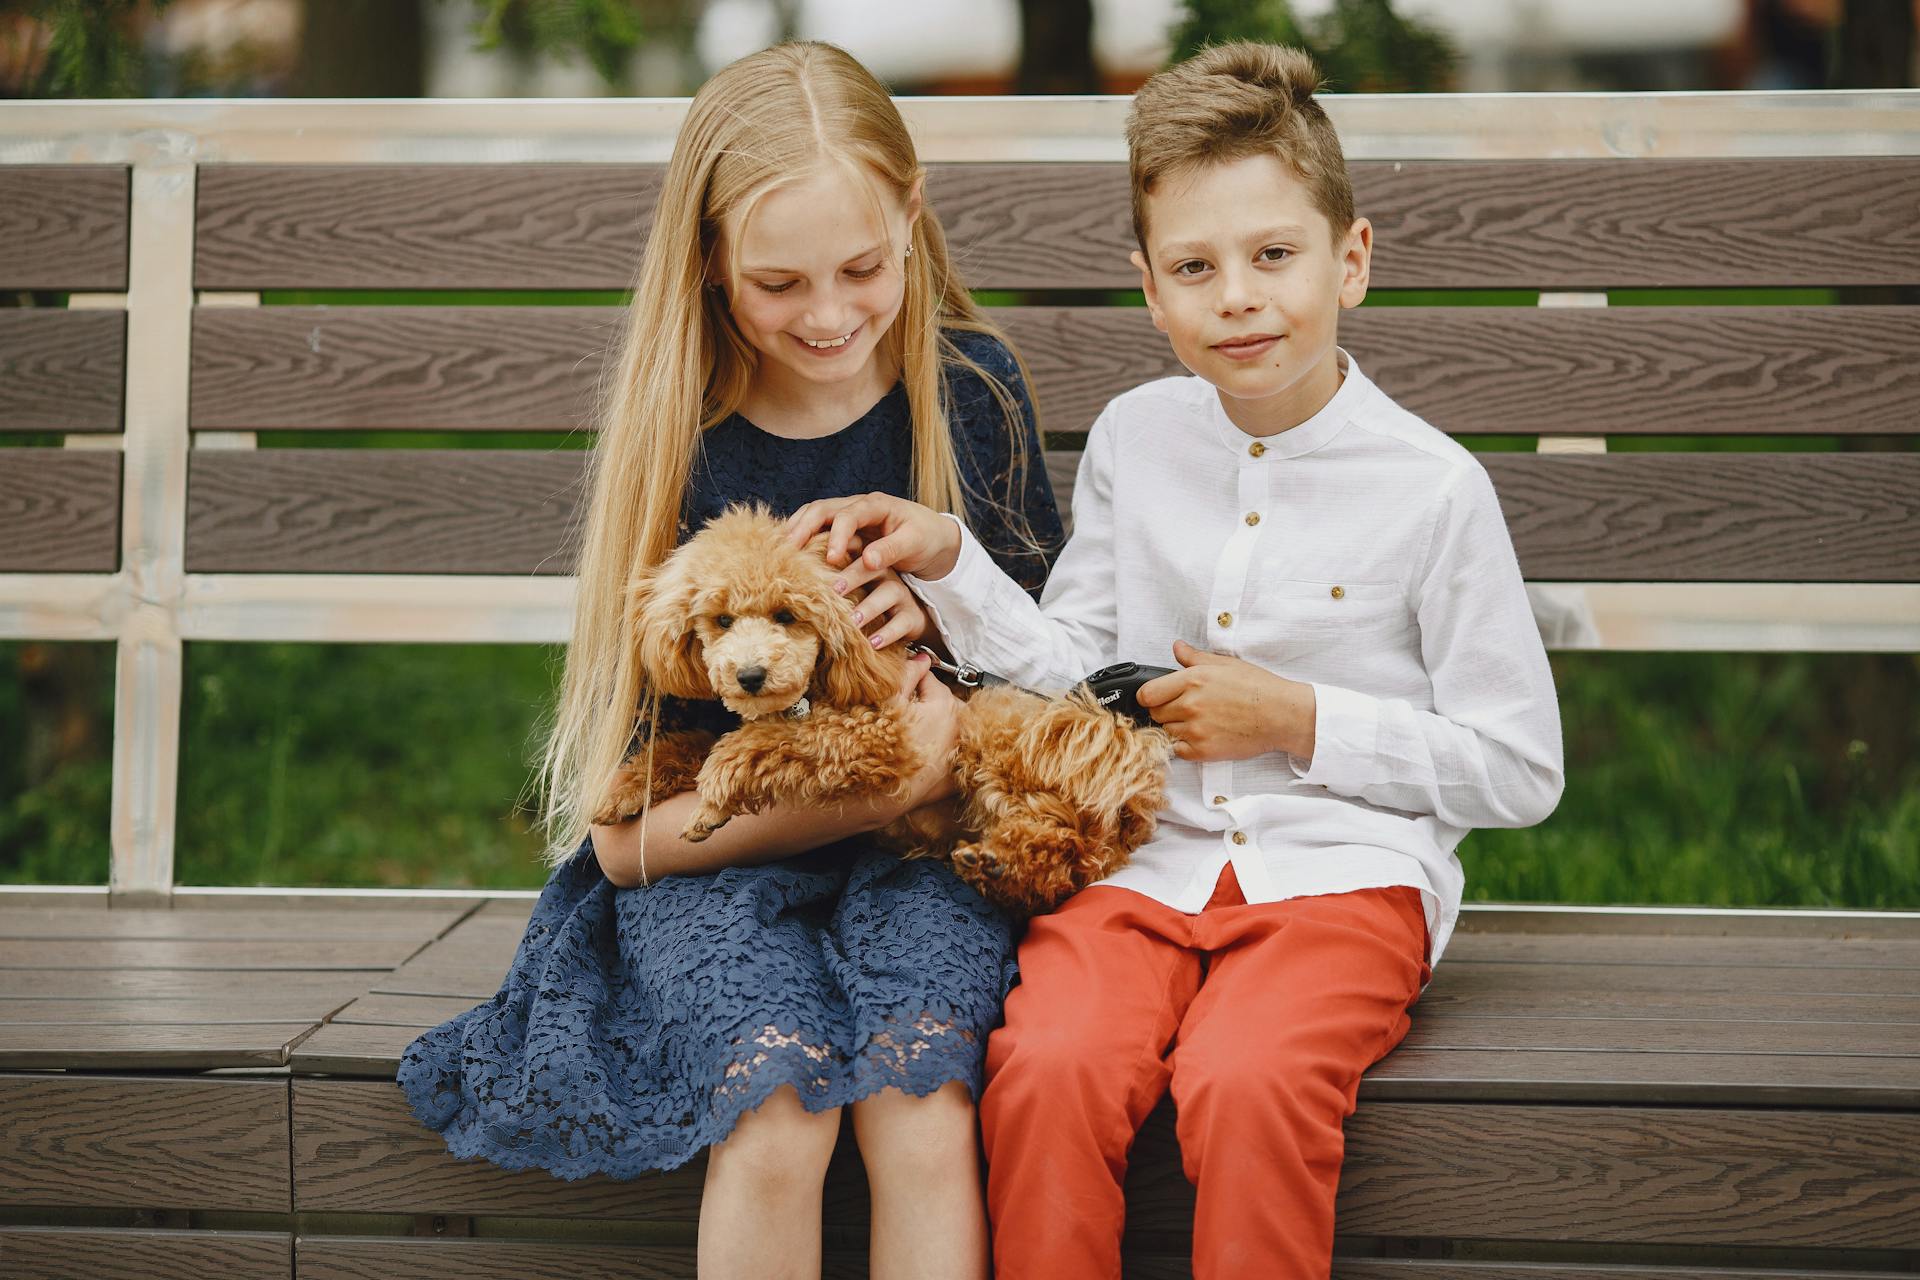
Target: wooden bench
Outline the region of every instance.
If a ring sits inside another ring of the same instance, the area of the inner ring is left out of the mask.
[[[0,310],[0,431],[56,436],[67,448],[0,441],[0,638],[115,641],[118,654],[111,886],[0,890],[0,1276],[690,1276],[701,1168],[619,1185],[457,1164],[406,1112],[390,1073],[413,1034],[494,993],[528,913],[531,894],[177,888],[172,845],[182,643],[201,640],[538,642],[564,639],[578,450],[269,448],[278,432],[577,432],[678,114],[679,104],[0,104],[0,288],[32,291],[36,306]],[[1619,649],[1920,649],[1920,462],[1912,451],[1606,452],[1606,441],[1662,435],[1825,436],[1874,444],[1920,431],[1920,93],[1706,97],[1341,99],[1334,106],[1380,246],[1376,290],[1436,292],[1351,315],[1344,340],[1383,387],[1451,433],[1535,438],[1538,450],[1486,454],[1551,645]],[[1336,1276],[1493,1280],[1913,1274],[1920,1261],[1920,914],[1471,907],[1403,1046],[1370,1073],[1349,1130]],[[1063,497],[1078,436],[1108,395],[1173,366],[1130,291],[1120,100],[906,103],[964,268],[1028,355]],[[1129,1276],[1184,1275],[1190,1200],[1164,1107],[1142,1133],[1129,1181]],[[828,1273],[862,1274],[865,1186],[849,1142],[828,1181]],[[1808,289],[1788,305],[1602,306],[1606,289]],[[501,291],[474,299],[339,300],[355,290]],[[595,290],[574,306],[514,306],[513,290]],[[1445,306],[1459,289],[1518,291],[1506,306]],[[284,290],[318,291],[326,305],[284,305]]]

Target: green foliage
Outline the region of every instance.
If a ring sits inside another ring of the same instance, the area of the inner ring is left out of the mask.
[[[1345,92],[1422,92],[1446,88],[1455,56],[1442,34],[1394,14],[1390,0],[1335,0],[1332,9],[1316,20],[1302,23],[1287,0],[1184,0],[1184,16],[1174,30],[1172,62],[1182,60],[1207,45],[1242,39],[1296,46],[1310,52],[1333,90]]]
[[[474,29],[479,49],[508,49],[522,56],[547,55],[566,61],[582,54],[610,87],[625,83],[627,62],[649,27],[636,0],[472,0],[482,11]],[[655,3],[644,7],[654,10],[658,25],[672,25],[681,6]]]
[[[45,57],[28,83],[24,96],[38,98],[114,98],[139,96],[145,91],[146,63],[142,48],[142,33],[146,24],[172,0],[0,0],[0,26],[13,16],[45,24],[49,34]]]

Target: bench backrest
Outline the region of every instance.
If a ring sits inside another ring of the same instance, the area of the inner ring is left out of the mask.
[[[0,637],[113,638],[121,644],[114,825],[116,891],[163,894],[171,885],[172,798],[182,639],[563,640],[573,506],[591,390],[635,263],[681,104],[261,104],[219,107],[0,106],[0,289],[66,292],[71,303],[0,310],[0,431],[56,433],[69,448],[0,446]],[[1382,387],[1449,433],[1513,438],[1486,455],[1550,644],[1620,648],[1920,648],[1920,253],[1920,92],[1891,94],[1335,99],[1362,210],[1378,228],[1373,303],[1343,321],[1343,341]],[[1027,355],[1063,500],[1081,433],[1108,396],[1177,367],[1137,301],[1119,130],[1124,100],[908,100],[959,265]],[[354,432],[552,433],[556,448],[328,448]],[[1740,437],[1740,452],[1671,452],[1657,437]],[[1663,305],[1666,290],[1719,290],[1706,305]],[[565,305],[523,305],[522,291],[583,292]]]

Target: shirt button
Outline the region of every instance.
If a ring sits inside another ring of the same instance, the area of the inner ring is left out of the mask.
[[[1343,586],[1336,585],[1331,588],[1330,594],[1333,599],[1338,600],[1343,599],[1345,595],[1345,591]]]
[[[1264,443],[1256,440],[1249,445],[1249,453],[1252,457],[1257,458],[1263,456],[1266,451],[1266,447]]]
[[[1245,523],[1249,526],[1257,526],[1260,522],[1260,515],[1256,512],[1249,512],[1245,517]]]
[[[1231,835],[1232,842],[1236,845],[1244,846],[1247,842],[1247,837],[1244,831],[1235,830]]]
[[[1212,797],[1212,804],[1216,806],[1227,804],[1227,797],[1223,795],[1216,795]]]
[[[1223,611],[1217,615],[1215,620],[1218,626],[1224,629],[1232,626],[1232,613]]]

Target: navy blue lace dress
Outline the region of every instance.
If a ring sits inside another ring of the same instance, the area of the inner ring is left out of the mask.
[[[574,1178],[601,1172],[620,1179],[677,1166],[729,1134],[740,1117],[789,1084],[813,1111],[845,1105],[888,1087],[923,1096],[957,1079],[978,1093],[983,1050],[1013,976],[1011,925],[940,863],[901,860],[860,841],[847,841],[772,864],[662,880],[645,889],[618,890],[602,874],[589,839],[548,879],[500,991],[489,1001],[418,1037],[404,1053],[397,1077],[417,1118],[443,1135],[452,1154]],[[776,438],[736,415],[710,430],[690,484],[686,524],[693,529],[734,501],[757,498],[784,514],[815,498],[872,490],[908,492],[911,450],[906,394],[898,385],[866,415],[832,436],[809,440]],[[1019,510],[1049,555],[1026,551],[999,506],[972,502],[968,522],[1011,574],[1037,591],[1062,534],[1028,409],[1025,448],[1026,483],[1010,498],[1007,479],[1013,459],[998,403],[977,374],[951,364],[947,384],[950,422],[968,490]],[[978,335],[954,334],[962,351],[1025,401],[1016,366],[1004,347]],[[680,708],[683,715],[726,714],[715,703]]]

